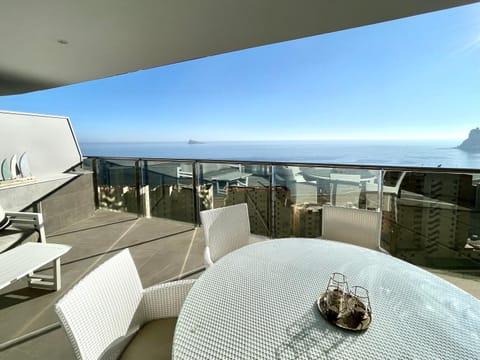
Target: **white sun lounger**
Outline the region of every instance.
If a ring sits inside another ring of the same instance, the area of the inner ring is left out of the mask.
[[[22,278],[28,275],[30,287],[54,290],[59,290],[61,287],[60,257],[72,248],[68,245],[49,243],[39,243],[29,242],[0,254],[0,289],[1,289]],[[51,262],[53,265],[53,275],[34,274],[34,271]]]

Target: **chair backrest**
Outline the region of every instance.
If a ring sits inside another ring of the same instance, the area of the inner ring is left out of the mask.
[[[403,171],[398,178],[394,187],[392,187],[392,188],[398,198],[399,195],[400,189],[401,184],[407,173],[406,171]]]
[[[230,252],[248,244],[250,232],[250,226],[248,212],[248,207],[246,203],[243,203],[224,207],[201,211],[200,216],[204,231],[206,246],[205,261],[208,265],[216,261],[223,256]],[[209,260],[207,252],[209,252]]]
[[[331,205],[342,206],[344,205],[358,207],[361,190],[360,183],[361,176],[357,174],[351,174],[334,173],[330,174],[331,186]]]
[[[328,206],[323,206],[322,211],[322,238],[332,240],[350,243],[372,249],[376,250],[380,250],[380,237],[381,213],[379,212],[362,209]]]
[[[141,301],[143,288],[135,265],[128,249],[126,249],[108,260],[89,273],[70,290],[64,296],[55,306],[55,310],[66,332],[78,359],[97,359],[108,346],[116,339],[126,334],[129,329],[133,317]]]

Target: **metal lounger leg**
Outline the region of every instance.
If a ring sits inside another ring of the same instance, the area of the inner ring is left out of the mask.
[[[29,286],[33,288],[45,289],[57,291],[61,288],[61,268],[60,257],[52,261],[53,269],[53,274],[51,275],[37,274],[33,273],[29,274]]]

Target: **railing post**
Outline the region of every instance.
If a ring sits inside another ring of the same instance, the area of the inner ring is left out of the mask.
[[[378,209],[381,213],[383,210],[383,183],[384,179],[383,178],[385,173],[383,169],[380,169],[379,172],[379,180],[378,185],[379,183],[378,190]]]
[[[143,160],[143,164],[144,164],[142,173],[141,190],[141,195],[143,215],[147,218],[151,218],[151,213],[150,196],[149,181],[148,162],[147,160]]]
[[[140,170],[141,172],[140,165],[140,159],[136,159],[135,162],[135,179],[136,197],[137,216],[142,218],[143,213],[142,209],[141,192],[141,175]]]
[[[100,207],[100,202],[99,198],[100,198],[99,192],[98,181],[98,167],[97,169],[98,163],[97,158],[92,158],[92,162],[93,180],[92,178],[94,193],[94,201],[95,209],[99,209]]]
[[[272,238],[276,237],[275,214],[274,209],[275,211],[275,203],[274,205],[275,200],[274,177],[274,166],[270,164],[269,167],[269,183],[270,191],[269,191],[267,200],[269,203],[268,212],[268,216],[270,219],[269,230],[268,228],[269,237]]]
[[[199,216],[200,208],[200,195],[198,189],[200,185],[200,180],[198,176],[198,170],[197,172],[198,163],[197,161],[193,161],[192,166],[192,188],[194,211],[194,223],[198,226],[200,226],[200,214]]]
[[[380,169],[379,171],[378,194],[379,198],[378,201],[379,207],[378,211],[380,212],[378,219],[379,223],[377,229],[378,229],[377,240],[378,245],[381,247],[382,228],[383,218],[383,187],[384,173],[384,169]]]

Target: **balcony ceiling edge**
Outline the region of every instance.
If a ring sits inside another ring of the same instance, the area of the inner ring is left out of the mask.
[[[206,0],[198,1],[156,1],[142,0],[120,3],[115,0],[104,0],[100,2],[67,0],[60,2],[53,0],[3,3],[0,7],[0,33],[7,35],[0,38],[1,57],[0,62],[0,96],[22,93],[92,80],[243,49],[315,35],[386,21],[477,2],[470,0],[412,0],[396,1],[374,0],[347,0],[341,1],[317,0],[297,1],[293,0],[231,1]]]

